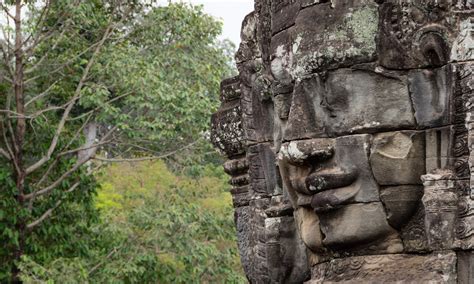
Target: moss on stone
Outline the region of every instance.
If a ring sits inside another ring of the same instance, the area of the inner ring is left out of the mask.
[[[367,51],[371,52],[375,51],[376,46],[375,43],[375,37],[377,33],[378,29],[378,13],[376,7],[368,6],[369,7],[364,7],[353,12],[347,21],[347,25],[352,31],[355,42],[362,44]]]

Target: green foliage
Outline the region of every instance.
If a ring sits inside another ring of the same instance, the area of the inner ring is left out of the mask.
[[[169,279],[155,271],[179,271],[186,270],[198,261],[210,261],[211,256],[233,259],[235,248],[226,249],[224,254],[220,254],[216,245],[230,236],[216,235],[215,243],[181,243],[175,252],[165,241],[165,228],[173,227],[145,217],[158,218],[158,192],[146,198],[139,196],[151,190],[151,184],[160,184],[167,190],[174,187],[176,202],[189,202],[195,213],[176,212],[166,214],[163,220],[176,220],[182,226],[202,222],[212,233],[231,224],[224,219],[213,219],[210,210],[201,214],[196,213],[206,207],[222,210],[226,208],[206,195],[195,200],[182,191],[197,190],[195,181],[180,182],[163,168],[157,168],[156,175],[169,175],[169,184],[164,180],[151,180],[139,188],[117,189],[113,181],[102,181],[103,188],[99,193],[95,204],[96,178],[89,172],[99,164],[92,161],[75,169],[79,159],[77,150],[84,146],[86,139],[83,128],[92,122],[98,125],[96,141],[103,141],[97,149],[97,154],[107,158],[131,158],[162,154],[179,149],[202,138],[207,129],[210,114],[218,107],[219,80],[231,73],[229,45],[215,40],[221,29],[221,23],[202,12],[202,8],[180,3],[158,6],[149,5],[152,1],[130,0],[94,0],[88,1],[63,0],[59,1],[23,1],[29,8],[23,27],[26,45],[24,67],[25,72],[24,91],[26,130],[18,157],[24,170],[47,156],[47,161],[24,177],[24,188],[20,190],[17,185],[20,178],[12,161],[0,156],[0,283],[10,280],[19,255],[26,254],[22,267],[27,280],[29,273],[41,279],[55,278],[58,283],[68,283],[64,279],[51,276],[63,273],[62,277],[93,278],[100,282],[116,272],[117,281],[132,282],[144,279],[160,281]],[[0,78],[0,110],[8,110],[0,114],[1,150],[14,147],[19,117],[9,116],[9,111],[16,109],[13,85]],[[189,148],[167,162],[175,166],[185,161],[187,171],[202,177],[202,166],[196,166],[196,160],[207,161],[217,158],[202,152],[197,155]],[[83,273],[113,248],[117,248],[117,254],[91,276]],[[164,241],[163,248],[171,251],[159,257],[138,252],[148,249],[147,243],[156,246]],[[65,121],[53,152],[47,155],[66,110],[71,104],[73,108]],[[149,233],[162,234],[163,238],[142,239],[140,234],[149,229],[140,222],[148,223],[157,230]],[[25,201],[22,197],[49,187],[54,188],[45,195]],[[196,256],[186,259],[174,257],[183,250],[190,250],[196,244]],[[193,275],[228,275],[211,264],[211,272],[195,271]],[[24,229],[52,209],[53,213],[32,230]],[[185,234],[204,238],[203,232],[192,225]],[[114,220],[110,224],[99,222],[99,209]],[[5,67],[14,64],[13,56],[0,65],[0,74],[7,74]],[[131,236],[139,236],[134,247],[123,246]],[[48,13],[43,14],[42,9],[45,2],[52,3]],[[31,41],[37,37],[42,40],[35,47]],[[73,192],[69,191],[77,181],[81,184]],[[36,26],[44,15],[44,26]],[[128,210],[131,215],[118,214]],[[28,269],[37,264],[39,269]],[[115,215],[125,219],[119,222]],[[207,184],[204,178],[198,183]],[[208,145],[198,149],[209,149]],[[185,278],[175,278],[179,282]]]
[[[109,167],[100,179],[102,185],[95,205],[104,213],[102,222],[93,228],[93,234],[87,235],[91,248],[91,254],[85,258],[58,259],[43,266],[36,264],[30,258],[25,258],[21,266],[23,280],[28,283],[37,280],[53,283],[228,283],[245,283],[240,267],[235,238],[232,203],[227,184],[221,169],[208,167],[206,171],[212,175],[196,179],[185,176],[177,176],[168,170],[162,161],[131,164],[120,164]]]

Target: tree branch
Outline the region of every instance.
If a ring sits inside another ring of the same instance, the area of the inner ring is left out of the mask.
[[[94,63],[96,58],[109,35],[112,29],[112,25],[109,25],[106,30],[103,37],[97,46],[84,71],[73,96],[63,114],[49,148],[45,156],[44,156],[38,161],[26,169],[26,173],[29,174],[33,172],[42,166],[48,161],[50,160],[51,156],[54,151],[56,147],[63,129],[71,111],[80,96],[82,88]]]
[[[52,84],[44,91],[40,94],[32,98],[27,102],[26,101],[25,107],[26,107],[35,101],[42,98],[47,95],[50,90],[61,80],[59,79]]]
[[[50,217],[54,211],[56,209],[62,204],[62,200],[60,200],[56,202],[55,206],[49,209],[41,216],[36,220],[26,226],[27,229],[30,230],[34,229],[36,227],[46,220],[46,219]],[[70,193],[74,191],[80,184],[80,182],[76,182],[70,189],[66,191],[66,193]]]
[[[90,160],[92,159],[91,155],[80,158],[72,168],[65,173],[59,178],[50,185],[42,189],[26,195],[24,197],[25,200],[31,200],[36,198],[36,197],[44,195],[50,192],[56,188],[59,184],[76,171],[83,165]],[[117,126],[115,126],[105,135],[99,143],[103,143],[111,134],[112,132],[116,130]],[[59,160],[61,156],[57,156],[55,160]],[[97,145],[95,146],[89,146],[92,148],[97,147]],[[77,151],[81,151],[81,149],[76,149]],[[46,176],[43,176],[42,181],[43,179]],[[66,153],[68,152],[63,152]]]
[[[195,145],[199,140],[197,140],[185,146],[165,154],[161,155],[148,157],[134,158],[112,158],[96,157],[92,158],[99,161],[108,162],[116,162],[120,163],[121,162],[136,162],[145,161],[156,160],[166,158],[172,156],[181,151],[189,148]]]
[[[56,188],[63,181],[73,173],[78,170],[81,166],[85,164],[88,160],[81,160],[76,163],[73,167],[66,172],[59,178],[50,185],[38,191],[32,192],[34,193],[27,194],[23,196],[24,200],[29,200],[46,194],[50,192]]]
[[[2,8],[2,9],[6,14],[6,15],[12,19],[15,19],[15,16],[11,14],[8,8],[8,6],[7,8],[4,4],[0,3],[0,8]]]
[[[105,256],[105,260],[101,261],[91,269],[88,273],[88,275],[90,275],[96,271],[105,261],[106,260],[110,259],[118,250],[117,246],[116,248],[115,246],[112,251],[108,253],[106,257]]]

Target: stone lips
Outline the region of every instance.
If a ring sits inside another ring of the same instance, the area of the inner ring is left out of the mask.
[[[236,57],[240,76],[224,81],[221,93],[222,106],[213,119],[212,142],[231,159],[224,167],[231,178],[240,253],[244,269],[251,283],[353,282],[376,283],[398,281],[418,283],[430,281],[446,283],[470,283],[474,281],[472,190],[472,166],[473,92],[472,65],[474,45],[473,36],[473,4],[471,0],[349,0],[256,0],[255,11],[245,18],[242,29],[242,42]]]

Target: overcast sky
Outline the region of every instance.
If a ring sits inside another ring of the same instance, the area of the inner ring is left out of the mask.
[[[204,11],[209,14],[213,16],[222,20],[224,24],[222,38],[226,38],[232,40],[237,46],[240,42],[240,34],[241,24],[245,16],[249,13],[253,11],[254,7],[254,0],[183,0],[194,4],[199,4],[204,6]]]
[[[172,0],[177,2],[182,1],[204,6],[204,11],[213,16],[222,20],[224,24],[222,38],[229,39],[235,43],[237,47],[240,42],[240,34],[241,24],[245,16],[254,10],[254,0]],[[4,23],[3,15],[0,15],[0,23]],[[159,3],[167,3],[168,0],[160,0]]]

